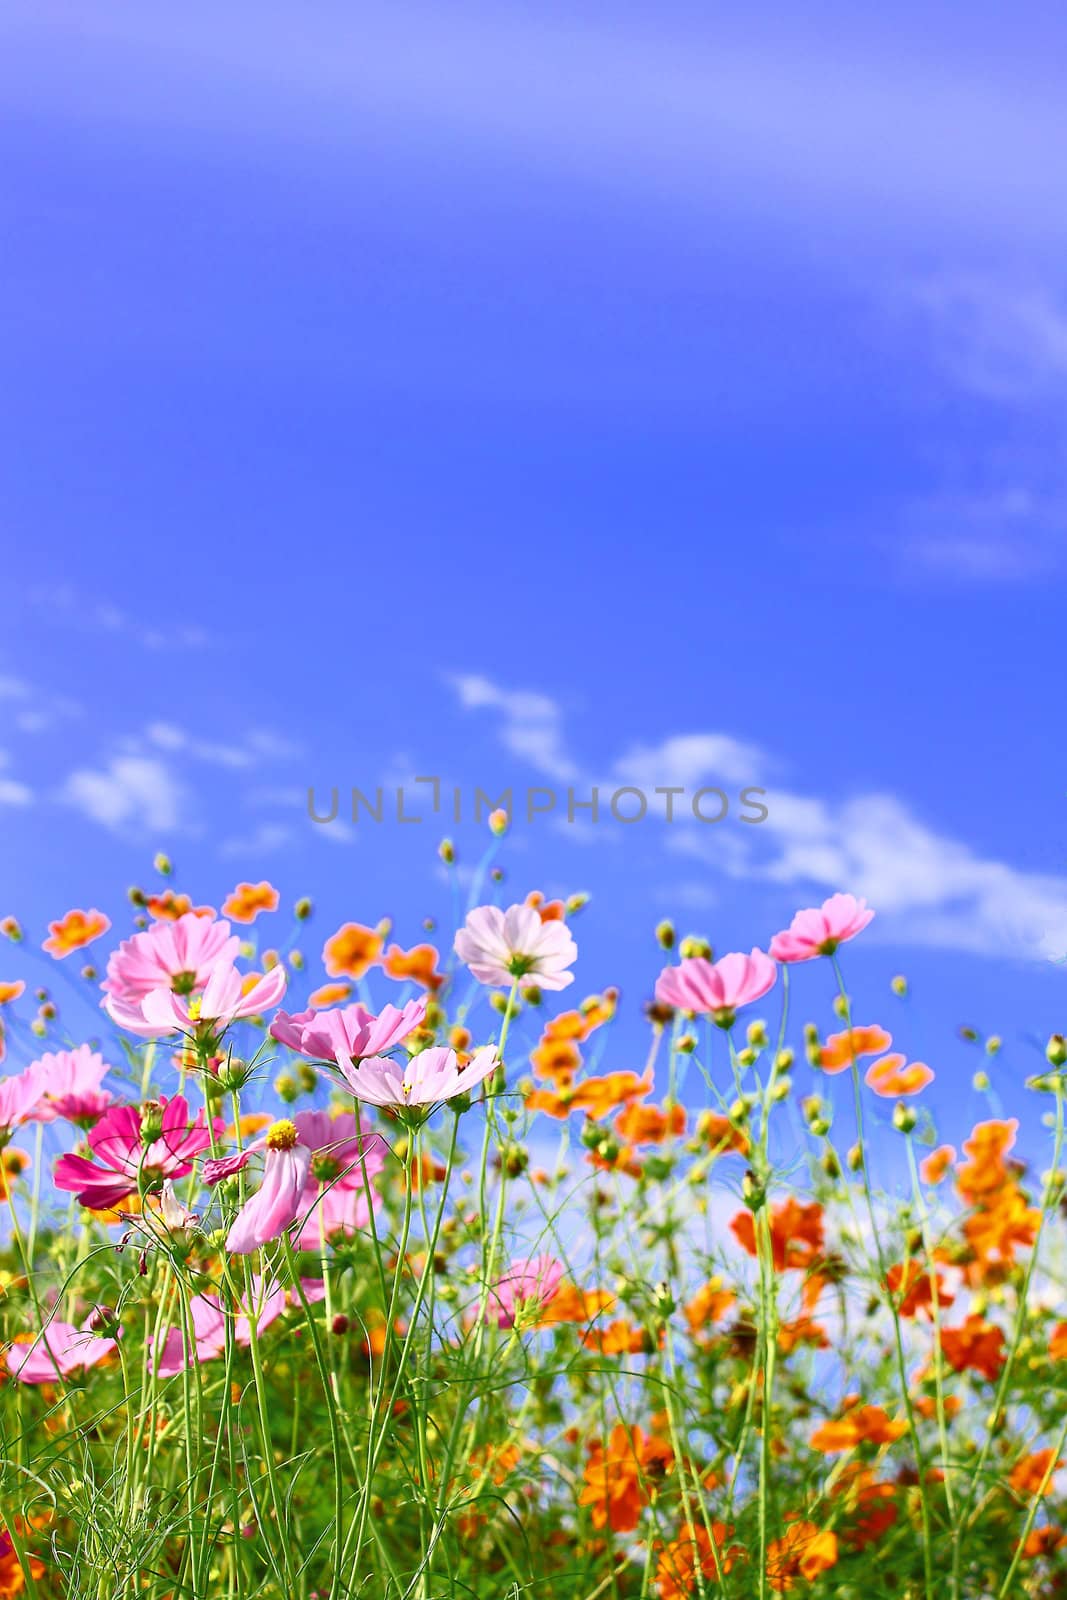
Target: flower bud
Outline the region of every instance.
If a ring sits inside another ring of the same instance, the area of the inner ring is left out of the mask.
[[[92,1309],[87,1320],[87,1325],[90,1331],[97,1334],[113,1335],[118,1328],[120,1320],[116,1311],[105,1304],[96,1304]]]
[[[686,1033],[679,1036],[674,1047],[679,1053],[686,1054],[692,1054],[697,1049],[698,1041],[695,1035]]]
[[[306,962],[304,955],[299,949],[294,949],[289,952],[288,959],[288,963],[292,970],[298,972],[305,970]]]
[[[914,1108],[902,1101],[897,1101],[894,1107],[892,1119],[894,1127],[899,1131],[909,1134],[917,1124],[917,1115]]]
[[[147,1146],[153,1143],[161,1136],[163,1121],[163,1107],[158,1101],[148,1100],[142,1105],[140,1115],[140,1135],[142,1143]]]
[[[274,1087],[280,1099],[287,1104],[291,1104],[299,1097],[300,1089],[296,1080],[291,1073],[283,1071],[276,1077]]]
[[[753,1065],[758,1058],[758,1052],[749,1047],[746,1047],[737,1052],[737,1061],[740,1066],[745,1067]]]
[[[697,958],[712,959],[713,952],[710,943],[704,938],[694,935],[687,935],[681,942],[679,946],[679,953],[682,959],[693,959]]]
[[[746,1036],[749,1046],[757,1050],[762,1050],[768,1046],[768,1038],[766,1024],[763,1020],[758,1019],[749,1023],[746,1030]]]
[[[994,1056],[998,1054],[1002,1047],[1003,1042],[1000,1036],[996,1035],[992,1035],[986,1040],[985,1049],[988,1056]]]
[[[311,918],[313,911],[313,901],[307,896],[299,898],[295,903],[294,908],[294,916],[297,921],[304,922]]]
[[[30,1024],[30,1030],[36,1038],[45,1038],[47,1034],[47,1024],[38,1017],[33,1019]]]
[[[331,1333],[336,1336],[344,1336],[349,1330],[350,1324],[348,1316],[342,1312],[338,1312],[333,1316],[330,1327]]]
[[[904,998],[908,992],[908,983],[906,977],[902,975],[897,975],[892,978],[890,986],[894,995]]]
[[[542,991],[537,985],[532,985],[523,990],[523,999],[527,1006],[532,1007],[540,1006],[543,1002],[543,996]]]
[[[86,965],[81,969],[80,976],[88,982],[94,982],[98,976],[98,971],[93,965]]]
[[[991,1080],[985,1071],[978,1071],[973,1075],[972,1082],[972,1087],[979,1092],[984,1092],[989,1089]]]
[[[658,942],[663,949],[668,951],[674,948],[676,940],[676,930],[671,920],[665,919],[656,926],[655,935]]]
[[[671,1316],[675,1310],[677,1303],[674,1296],[666,1282],[660,1282],[654,1287],[652,1299],[654,1308],[658,1316],[665,1320]]]
[[[820,1165],[826,1176],[833,1180],[840,1177],[842,1171],[840,1161],[836,1153],[832,1148],[828,1148],[820,1158]]]
[[[795,1051],[790,1047],[785,1047],[776,1054],[774,1062],[775,1071],[788,1071],[793,1065],[795,1058]]]
[[[782,1075],[776,1079],[771,1088],[770,1097],[773,1102],[779,1103],[788,1098],[792,1088],[792,1078],[788,1075]]]
[[[844,1020],[848,1020],[849,1010],[849,1000],[846,995],[838,994],[833,998],[833,1010],[838,1018]]]
[[[491,832],[494,836],[499,837],[506,833],[510,822],[510,814],[508,810],[503,808],[499,808],[490,813],[488,820],[488,825]]]
[[[439,844],[438,849],[438,856],[445,865],[451,865],[455,863],[456,857],[456,852],[454,844],[452,840],[448,838],[443,838]]]
[[[1050,1036],[1046,1049],[1046,1057],[1050,1064],[1058,1067],[1067,1063],[1067,1041],[1062,1034],[1055,1033]]]
[[[15,943],[21,943],[24,938],[23,930],[15,917],[7,915],[0,923],[0,931],[10,940]]]
[[[156,872],[165,877],[170,877],[173,873],[173,864],[170,857],[165,852],[157,852],[153,859],[153,866]]]
[[[586,891],[579,891],[568,896],[565,902],[565,909],[568,916],[577,914],[588,904],[591,897],[590,893]]]
[[[848,1151],[846,1159],[849,1170],[856,1172],[862,1171],[864,1167],[864,1152],[862,1142],[857,1142]]]

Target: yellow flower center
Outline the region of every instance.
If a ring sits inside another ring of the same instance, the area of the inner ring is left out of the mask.
[[[265,1142],[268,1149],[276,1151],[284,1151],[292,1149],[299,1141],[298,1131],[293,1121],[285,1118],[272,1123],[267,1133]]]

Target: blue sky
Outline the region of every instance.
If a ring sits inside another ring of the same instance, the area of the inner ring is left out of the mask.
[[[649,929],[664,914],[732,949],[764,940],[800,906],[842,887],[869,895],[880,916],[849,964],[863,1014],[897,1020],[901,1045],[939,1069],[934,1105],[982,1113],[967,1086],[976,1059],[952,1035],[963,1019],[1009,1040],[998,1072],[1005,1102],[1037,1059],[1028,1040],[1067,1023],[1067,788],[1060,739],[1067,490],[1062,422],[1067,381],[1067,109],[1053,68],[1067,40],[1053,7],[897,8],[890,20],[834,5],[719,16],[702,7],[248,6],[16,3],[0,19],[5,230],[0,444],[7,608],[0,657],[4,902],[34,929],[73,903],[121,911],[123,889],[165,844],[194,898],[217,899],[237,878],[265,876],[320,905],[312,948],[342,919],[393,916],[401,942],[414,943],[423,914],[450,915],[432,827],[314,828],[303,812],[308,784],[371,787],[433,772],[458,785],[758,782],[769,791],[766,826],[516,827],[503,856],[513,890],[589,888],[578,989],[620,981],[626,1000],[617,1065],[640,1053],[638,1011],[659,962]],[[911,1007],[890,1013],[886,982],[895,969],[913,978]],[[826,974],[809,972],[800,1009],[824,1014]],[[473,830],[451,828],[467,865],[479,849]]]

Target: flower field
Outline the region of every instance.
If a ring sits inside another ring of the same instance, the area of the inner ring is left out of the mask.
[[[792,1595],[848,1600],[1006,1600],[1067,1595],[1067,1297],[1064,1286],[1064,1040],[1053,1035],[1017,1087],[1041,1161],[1019,1159],[1019,1120],[992,1114],[974,1126],[936,1126],[923,1098],[935,1071],[893,1048],[908,984],[887,971],[881,1014],[852,1014],[847,957],[876,912],[846,893],[803,911],[751,953],[721,953],[663,923],[649,941],[648,993],[624,999],[648,1037],[636,1060],[614,1043],[623,1002],[614,989],[586,995],[580,982],[582,898],[473,905],[462,923],[405,950],[384,926],[350,922],[323,938],[310,900],[283,910],[271,884],[240,884],[216,909],[176,892],[164,859],[158,892],[133,891],[128,929],[93,908],[69,911],[43,931],[2,923],[0,1168],[0,1596],[410,1600],[542,1596],[577,1600]]]

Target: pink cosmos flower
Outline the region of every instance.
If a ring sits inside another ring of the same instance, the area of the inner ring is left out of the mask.
[[[251,1344],[252,1318],[254,1313],[257,1337],[275,1321],[295,1298],[295,1294],[257,1274],[252,1280],[251,1293],[239,1302],[233,1321],[234,1342],[241,1347]],[[189,1301],[197,1362],[215,1359],[224,1354],[226,1343],[226,1315],[218,1296],[207,1293],[192,1296]],[[165,1378],[181,1373],[191,1362],[185,1329],[176,1327],[169,1330],[154,1364],[155,1376]],[[321,1300],[326,1292],[322,1280],[300,1280],[307,1298],[312,1301]]]
[[[254,1016],[274,1007],[285,992],[288,975],[280,963],[246,987],[247,980],[232,964],[219,961],[210,971],[202,993],[185,995],[166,989],[158,989],[145,996],[141,1008],[144,1019],[157,1035],[177,1030],[187,1034],[202,1029],[213,1035],[220,1033],[235,1020]]]
[[[776,981],[777,969],[774,961],[757,947],[748,955],[738,952],[730,953],[713,963],[702,957],[683,959],[678,967],[665,967],[656,984],[656,1001],[684,1011],[710,1014],[719,1027],[731,1027],[737,1009],[760,998],[769,991]]]
[[[869,924],[875,914],[867,905],[865,899],[857,899],[850,894],[838,893],[827,899],[819,909],[802,909],[795,914],[788,930],[776,934],[770,943],[770,952],[776,961],[789,963],[809,960],[819,956],[831,956],[840,944],[853,938]]]
[[[572,983],[575,975],[566,969],[577,959],[577,947],[565,923],[557,920],[542,921],[535,907],[519,903],[505,911],[493,906],[479,907],[468,914],[464,928],[457,932],[454,942],[455,952],[479,982],[507,988],[516,980],[520,991],[534,986],[557,992]]]
[[[264,1150],[263,1177],[259,1189],[243,1206],[227,1234],[226,1249],[233,1253],[248,1253],[282,1234],[299,1217],[303,1223],[298,1242],[300,1248],[316,1248],[320,1241],[320,1224],[316,1208],[321,1198],[325,1209],[321,1228],[326,1235],[347,1224],[359,1228],[368,1220],[363,1169],[365,1164],[369,1179],[382,1170],[385,1159],[385,1143],[376,1135],[359,1139],[353,1114],[332,1118],[327,1112],[311,1111],[274,1122],[263,1135],[240,1152],[205,1163],[204,1178],[211,1185],[245,1168],[252,1154]]]
[[[65,1154],[57,1163],[54,1179],[57,1188],[76,1193],[80,1204],[95,1210],[112,1210],[140,1188],[157,1189],[164,1179],[185,1176],[192,1170],[193,1158],[210,1145],[210,1135],[201,1110],[191,1123],[188,1104],[182,1095],[141,1106],[114,1105],[89,1132],[87,1139],[95,1161],[76,1154]],[[218,1119],[215,1127],[220,1133],[225,1125]]]
[[[444,1047],[429,1048],[402,1062],[383,1057],[373,1057],[354,1064],[339,1063],[341,1072],[356,1098],[376,1106],[403,1109],[409,1107],[428,1108],[467,1092],[489,1077],[500,1063],[494,1048],[490,1046],[477,1049],[466,1066],[461,1067],[455,1051]]]
[[[6,1351],[6,1366],[12,1377],[21,1382],[33,1384],[52,1383],[80,1369],[87,1369],[97,1364],[116,1348],[116,1340],[97,1335],[90,1328],[91,1317],[80,1330],[66,1321],[52,1320],[32,1342],[14,1344]]]
[[[323,1061],[352,1062],[366,1057],[387,1054],[424,1023],[427,1005],[426,996],[410,1001],[401,1008],[387,1004],[377,1016],[359,1002],[344,1007],[318,1011],[310,1009],[293,1015],[279,1010],[271,1024],[270,1033],[278,1041],[310,1059]]]
[[[241,942],[225,920],[198,917],[194,912],[187,912],[173,922],[163,921],[123,942],[109,957],[102,1006],[119,1026],[148,1039],[173,1031],[174,1023],[169,1017],[164,1026],[154,1026],[146,1020],[143,1010],[145,998],[159,991],[184,996],[202,994],[216,965],[231,967],[238,954]]]
[[[29,1114],[28,1120],[46,1122],[62,1119],[87,1126],[99,1119],[111,1103],[114,1096],[101,1088],[102,1080],[111,1069],[99,1053],[94,1053],[86,1043],[73,1050],[44,1053],[35,1065],[40,1069],[42,1097]]]
[[[533,1258],[516,1260],[490,1290],[490,1298],[486,1308],[485,1319],[503,1329],[512,1329],[518,1319],[536,1321],[555,1295],[563,1276],[563,1266],[549,1254],[543,1254]]]
[[[12,1128],[32,1119],[33,1112],[41,1098],[44,1088],[40,1064],[36,1062],[17,1075],[0,1079],[0,1149],[8,1142]]]

